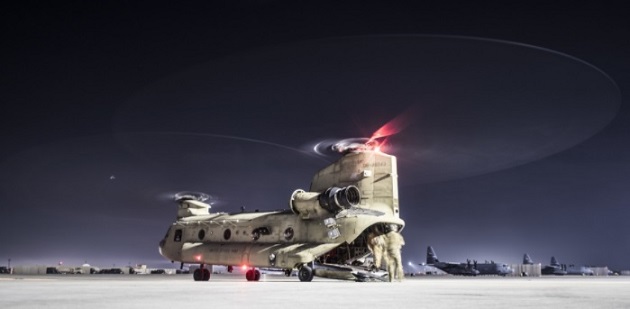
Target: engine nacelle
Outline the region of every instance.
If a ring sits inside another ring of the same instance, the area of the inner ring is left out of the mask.
[[[333,187],[329,188],[322,193],[314,192],[306,192],[301,189],[294,191],[290,199],[290,209],[296,214],[300,215],[302,219],[317,218],[327,216],[331,213],[336,214],[343,210],[359,204],[361,199],[360,190],[355,186],[348,186],[343,188]]]
[[[211,207],[210,205],[197,200],[189,199],[184,199],[179,201],[177,216],[178,219],[185,217],[204,215],[208,215]]]

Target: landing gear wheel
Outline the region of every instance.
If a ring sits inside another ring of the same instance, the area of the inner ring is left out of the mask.
[[[292,270],[290,269],[285,269],[284,272],[285,276],[290,277],[292,272]]]
[[[305,265],[301,267],[298,272],[298,277],[300,281],[304,282],[308,282],[312,281],[313,277],[313,270],[308,266]]]
[[[246,280],[249,281],[259,281],[261,276],[260,271],[256,269],[249,269],[246,273]]]
[[[193,273],[193,277],[194,281],[209,281],[211,275],[211,271],[210,270],[212,267],[212,265],[209,265],[210,269],[204,267],[204,264],[201,264],[200,268],[196,269]]]
[[[202,281],[203,278],[202,269],[195,269],[193,273],[193,277],[194,281]]]

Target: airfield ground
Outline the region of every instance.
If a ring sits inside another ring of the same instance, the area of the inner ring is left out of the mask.
[[[340,281],[316,278],[311,283],[301,282],[295,277],[288,278],[280,275],[264,275],[260,282],[247,282],[241,275],[214,274],[209,282],[194,282],[190,275],[62,275],[28,276],[0,275],[0,308],[242,308],[394,308],[572,308],[630,308],[630,277],[557,277],[523,278],[479,277],[475,278],[453,277],[411,277],[400,283]]]

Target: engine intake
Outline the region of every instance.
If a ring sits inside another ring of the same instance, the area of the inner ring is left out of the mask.
[[[336,213],[343,210],[359,204],[360,202],[360,193],[359,189],[355,186],[348,186],[344,188],[333,187],[329,188],[322,194],[320,194],[318,198],[320,206],[326,209],[331,212]]]
[[[330,213],[336,214],[351,207],[356,206],[360,203],[361,197],[359,189],[353,185],[342,188],[334,187],[329,188],[322,193],[312,192],[306,192],[300,189],[293,192],[290,201],[290,208],[294,213],[299,215],[304,219],[321,217]]]

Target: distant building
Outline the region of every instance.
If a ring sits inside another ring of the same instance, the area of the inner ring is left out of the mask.
[[[150,270],[148,268],[147,270],[147,265],[143,264],[139,264],[141,265],[135,265],[137,266],[133,268],[133,273],[141,275],[150,274]]]
[[[35,265],[25,266],[22,265],[18,266],[14,266],[13,269],[13,274],[18,275],[43,275],[47,274],[47,269],[48,267],[44,265]]]
[[[595,276],[608,276],[612,274],[612,273],[607,266],[602,267],[592,266],[590,267],[589,267],[592,271],[592,275]]]
[[[540,277],[541,275],[541,263],[535,263],[533,264],[512,264],[511,267],[513,271],[511,276],[536,277]]]

